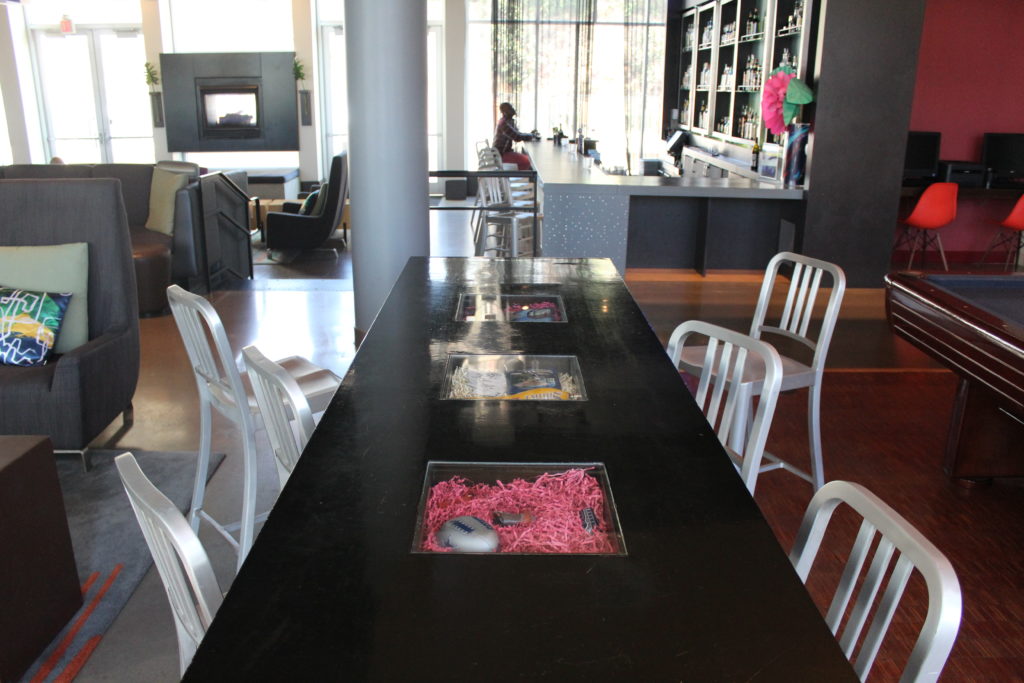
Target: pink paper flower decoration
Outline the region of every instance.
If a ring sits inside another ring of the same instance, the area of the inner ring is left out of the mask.
[[[795,73],[789,73],[785,71],[779,70],[768,78],[765,83],[761,105],[762,119],[767,129],[774,134],[780,134],[784,132],[786,127],[783,114],[783,107],[790,81],[795,77]]]

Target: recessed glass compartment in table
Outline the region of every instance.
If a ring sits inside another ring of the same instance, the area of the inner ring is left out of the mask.
[[[424,478],[411,553],[471,553],[506,555],[545,554],[576,554],[627,555],[626,548],[606,468],[601,462],[567,463],[507,463],[428,461]]]
[[[457,321],[473,322],[550,323],[561,323],[568,322],[561,296],[540,294],[501,294],[478,292],[468,292],[460,294],[456,317]]]
[[[577,357],[568,355],[501,355],[495,354],[473,355],[451,354],[447,360],[441,398],[459,400],[520,400],[543,401],[584,401],[587,397]]]

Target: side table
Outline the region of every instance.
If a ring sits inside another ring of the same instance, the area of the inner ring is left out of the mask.
[[[82,593],[73,553],[64,504],[50,439],[42,436],[0,436],[0,582],[0,676],[1,681],[16,681],[82,605]]]

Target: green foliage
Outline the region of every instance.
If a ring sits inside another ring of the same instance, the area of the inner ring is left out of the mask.
[[[145,62],[145,76],[147,85],[152,87],[160,84],[160,78],[156,68],[151,62]]]
[[[304,81],[306,77],[305,71],[305,67],[301,60],[295,57],[293,65],[293,74],[296,81]]]

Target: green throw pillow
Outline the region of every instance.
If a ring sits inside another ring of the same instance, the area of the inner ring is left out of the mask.
[[[329,183],[323,182],[318,190],[318,197],[311,211],[311,215],[318,216],[322,215],[327,200]]]
[[[88,254],[89,244],[82,242],[56,245],[26,246],[0,246],[0,286],[39,292],[66,292],[74,295],[65,315],[63,328],[58,340],[56,353],[63,354],[89,342],[88,295],[89,261]]]
[[[298,212],[301,215],[311,215],[313,208],[317,202],[320,193],[319,189],[310,193],[304,200]]]
[[[65,314],[72,295],[31,291],[0,286],[0,364],[28,367],[45,364],[54,350]]]

